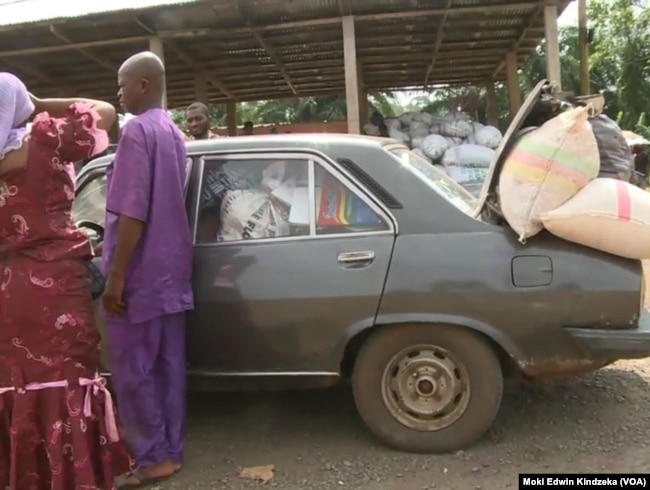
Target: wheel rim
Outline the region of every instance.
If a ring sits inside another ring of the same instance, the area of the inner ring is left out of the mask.
[[[458,420],[467,408],[470,395],[470,387],[469,376],[464,365],[456,360],[447,350],[434,345],[419,345],[403,349],[390,360],[384,372],[382,382],[382,394],[385,405],[397,421],[409,428],[420,431],[437,431],[449,426]]]

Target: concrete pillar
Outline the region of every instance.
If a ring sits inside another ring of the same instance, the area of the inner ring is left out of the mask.
[[[521,95],[517,63],[517,56],[515,52],[511,52],[506,55],[506,65],[507,83],[509,102],[510,118],[513,118],[521,107]]]
[[[195,97],[196,101],[200,102],[206,105],[209,105],[208,86],[207,81],[204,73],[197,73],[195,79]]]
[[[555,82],[561,89],[561,76],[559,44],[559,37],[557,19],[557,5],[549,5],[544,7],[545,34],[547,50],[546,56],[547,72],[547,77],[550,81]]]
[[[164,45],[161,38],[157,36],[153,36],[149,38],[149,50],[158,56],[165,65]],[[163,87],[163,107],[166,108],[168,107],[167,99],[166,80],[165,82],[165,87]]]
[[[227,123],[228,135],[232,137],[233,136],[237,136],[237,103],[234,101],[227,101]]]
[[[490,80],[485,84],[486,92],[486,114],[487,124],[497,127],[499,122],[498,117],[498,108],[496,94],[495,89],[494,80]]]
[[[579,35],[580,74],[580,79],[581,95],[590,95],[590,89],[589,55],[587,15],[586,0],[578,0],[578,13]]]
[[[342,19],[345,77],[348,133],[353,134],[361,134],[360,115],[360,106],[356,46],[355,24],[353,16],[344,16]]]

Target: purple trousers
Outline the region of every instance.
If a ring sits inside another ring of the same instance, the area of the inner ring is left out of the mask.
[[[107,317],[106,322],[112,380],[119,410],[120,420],[125,430],[127,441],[138,465],[145,468],[170,460],[181,464],[185,442],[186,404],[186,353],[185,349],[186,319],[185,312],[161,316],[140,324],[130,324],[126,319]]]

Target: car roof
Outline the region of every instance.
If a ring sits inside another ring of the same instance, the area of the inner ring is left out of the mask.
[[[284,133],[286,134],[226,137],[186,142],[187,155],[220,152],[237,151],[289,150],[296,148],[323,150],[330,146],[354,146],[358,148],[364,147],[378,149],[388,145],[401,144],[394,139],[360,135],[355,135],[340,133]],[[91,161],[81,169],[84,173],[94,168],[103,166],[111,162],[114,157],[114,152],[97,158]]]
[[[258,150],[269,148],[275,148],[299,146],[310,148],[317,148],[332,145],[350,145],[379,147],[394,141],[389,139],[362,135],[355,135],[339,133],[283,133],[285,134],[225,137],[206,140],[192,141],[187,142],[187,154],[194,153],[219,151]]]

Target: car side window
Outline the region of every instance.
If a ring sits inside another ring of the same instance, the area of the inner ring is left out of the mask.
[[[84,185],[75,198],[72,205],[71,212],[72,219],[75,223],[83,220],[87,220],[98,224],[104,227],[107,185],[106,175],[102,172]]]
[[[205,160],[200,188],[196,236],[196,243],[207,243],[276,238],[305,235],[309,235],[309,221],[304,225],[300,222],[292,225],[291,220],[298,221],[295,215],[301,211],[298,206],[292,206],[294,188],[308,181],[308,161],[304,159],[292,159],[284,160],[264,158],[235,159],[221,158],[210,158]],[[308,208],[303,210],[305,216],[309,216]]]
[[[233,157],[210,157],[205,159],[200,187],[196,232],[196,243],[200,244],[319,235],[390,230],[388,224],[363,200],[320,164],[306,158],[272,158],[264,156],[247,158]],[[313,167],[313,179],[309,176]]]

